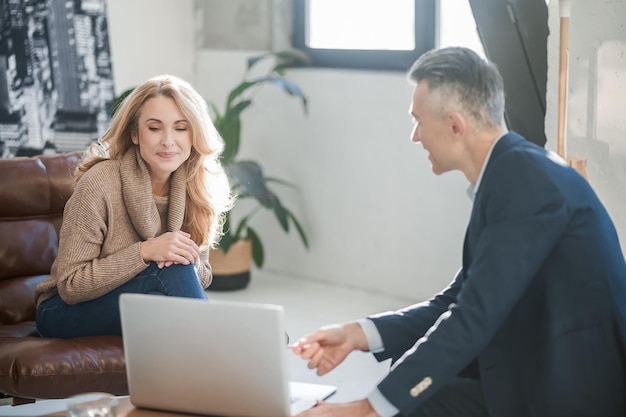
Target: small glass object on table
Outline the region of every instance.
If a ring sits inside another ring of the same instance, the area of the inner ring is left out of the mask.
[[[67,417],[115,417],[117,412],[118,401],[116,397],[107,393],[93,392],[75,395],[67,399]]]

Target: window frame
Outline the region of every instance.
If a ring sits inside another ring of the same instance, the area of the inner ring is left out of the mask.
[[[311,59],[311,66],[316,67],[337,68],[369,70],[407,71],[416,59],[425,52],[435,47],[436,37],[437,19],[436,0],[414,0],[415,8],[415,31],[414,35],[415,47],[412,51],[382,50],[327,49],[311,48],[306,44],[307,26],[307,10],[309,0],[293,0],[293,19],[292,42],[293,47],[306,53]]]

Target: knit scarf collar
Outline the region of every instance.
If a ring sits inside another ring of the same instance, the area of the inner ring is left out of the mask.
[[[161,222],[158,210],[152,194],[152,187],[149,170],[139,151],[138,146],[133,146],[121,157],[120,172],[123,198],[131,221],[138,235],[144,240],[156,237],[160,230]],[[171,175],[170,184],[167,231],[176,231],[181,230],[184,218],[186,190],[186,162]]]

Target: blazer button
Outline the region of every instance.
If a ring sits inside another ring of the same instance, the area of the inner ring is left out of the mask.
[[[429,387],[432,383],[432,378],[430,377],[425,377],[417,384],[413,387],[412,387],[410,391],[410,395],[414,398],[418,396]]]

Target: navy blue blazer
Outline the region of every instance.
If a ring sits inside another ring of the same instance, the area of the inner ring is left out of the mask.
[[[449,287],[430,300],[401,310],[371,317],[381,335],[386,350],[375,355],[379,361],[391,358],[394,363],[389,374],[378,386],[382,394],[406,416],[441,387],[473,364],[482,385],[490,417],[573,416],[626,416],[626,266],[615,228],[607,212],[586,180],[542,148],[511,132],[500,139],[493,149],[476,196],[464,242],[462,267]]]

